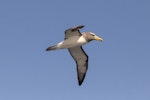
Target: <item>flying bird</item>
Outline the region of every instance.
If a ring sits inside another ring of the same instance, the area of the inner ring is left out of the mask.
[[[68,50],[75,61],[76,62],[77,70],[78,82],[79,86],[81,85],[85,77],[88,67],[88,56],[83,49],[82,46],[83,45],[87,43],[88,43],[93,40],[97,40],[102,42],[103,39],[94,34],[95,33],[89,32],[85,32],[81,33],[79,30],[85,26],[83,25],[78,25],[80,26],[76,26],[72,28],[67,29],[65,32],[65,37],[63,41],[53,46],[48,47],[46,50],[47,51],[53,50],[64,49],[68,49]]]

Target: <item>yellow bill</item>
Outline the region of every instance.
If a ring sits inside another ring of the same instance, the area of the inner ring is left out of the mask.
[[[94,37],[96,41],[97,40],[102,42],[103,40],[103,39],[95,35]]]

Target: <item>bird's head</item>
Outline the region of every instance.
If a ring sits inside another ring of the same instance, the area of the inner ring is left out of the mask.
[[[100,37],[99,37],[93,33],[91,32],[85,32],[86,35],[85,36],[87,41],[96,40],[100,41],[101,42],[104,40]]]

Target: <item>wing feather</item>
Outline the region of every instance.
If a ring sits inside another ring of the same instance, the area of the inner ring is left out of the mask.
[[[81,36],[82,35],[79,30],[80,29],[84,27],[85,26],[81,25],[79,26],[75,26],[77,27],[70,28],[65,31],[65,39],[66,39],[73,36]]]
[[[68,49],[71,55],[75,61],[76,63],[77,69],[78,81],[79,85],[81,85],[85,77],[88,67],[88,57],[82,48],[82,46],[80,46],[71,48]]]

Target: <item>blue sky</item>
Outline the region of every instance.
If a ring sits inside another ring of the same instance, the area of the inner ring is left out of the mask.
[[[0,0],[0,47],[1,45],[0,54],[0,100],[93,100],[150,100],[150,34],[150,0],[89,0],[85,1],[77,0],[64,0],[60,1],[54,0]],[[64,39],[64,30],[76,25],[86,25],[80,32],[90,31],[95,33],[104,39],[102,43],[95,41],[83,46],[84,50],[89,56],[89,68],[83,84],[79,88],[77,81],[76,67],[75,63],[67,50],[61,50],[48,52],[44,52],[46,48],[59,42]]]

